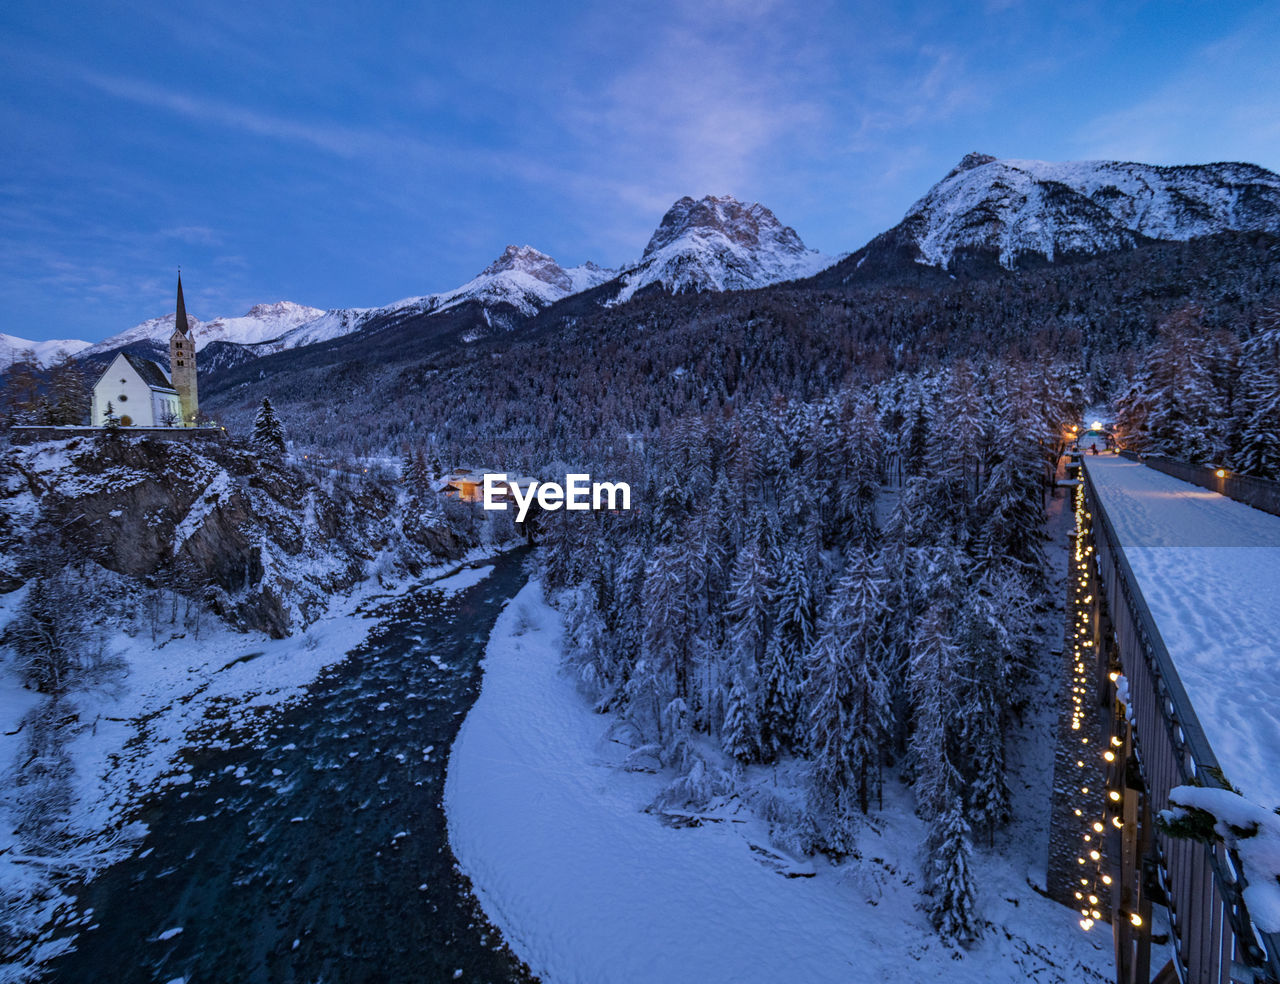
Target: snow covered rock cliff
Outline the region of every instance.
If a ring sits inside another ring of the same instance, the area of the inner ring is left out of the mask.
[[[1003,160],[972,152],[910,208],[898,229],[914,244],[919,262],[946,268],[957,255],[969,252],[994,254],[1002,266],[1012,268],[1030,256],[1053,260],[1070,255],[1089,255],[1131,248],[1146,239],[1180,240],[1227,231],[1256,230],[1280,232],[1280,176],[1260,167],[1239,162],[1168,167],[1116,161],[1049,162],[1029,160]]]
[[[835,262],[835,258],[807,249],[795,230],[782,224],[768,208],[757,203],[746,204],[730,196],[708,196],[696,201],[684,196],[669,209],[649,241],[639,262],[623,271],[623,284],[614,302],[626,301],[643,287],[656,283],[675,293],[751,289],[811,275]]]
[[[0,457],[0,593],[19,587],[49,558],[49,543],[65,544],[69,561],[92,562],[120,575],[144,582],[158,580],[209,601],[214,611],[240,627],[264,630],[275,637],[287,636],[312,621],[337,593],[364,579],[379,562],[416,573],[416,568],[460,556],[474,543],[450,524],[436,504],[406,501],[389,482],[352,477],[336,470],[329,476],[258,458],[230,444],[105,436],[9,447]]]

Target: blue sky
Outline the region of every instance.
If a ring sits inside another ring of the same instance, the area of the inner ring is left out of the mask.
[[[201,319],[241,313],[255,302],[287,299],[322,307],[374,305],[462,284],[512,243],[535,245],[568,266],[590,259],[609,266],[636,259],[669,204],[681,195],[729,194],[767,204],[811,246],[832,253],[852,250],[887,227],[968,151],[1056,160],[1107,157],[1172,164],[1237,159],[1280,170],[1280,22],[1273,3],[1034,3],[1004,0],[959,4],[712,0],[634,4],[468,2],[325,4],[124,2],[88,5],[9,0],[0,17],[0,331],[28,338],[101,338],[171,309],[175,267],[182,264],[189,310]]]

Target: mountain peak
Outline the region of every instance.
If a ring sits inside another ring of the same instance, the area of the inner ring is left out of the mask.
[[[623,273],[623,285],[613,302],[624,302],[642,288],[655,283],[674,293],[749,289],[807,276],[830,265],[834,260],[806,248],[794,229],[783,225],[770,209],[758,203],[745,203],[730,195],[706,196],[697,200],[685,195],[668,208],[638,262]]]
[[[998,161],[997,157],[984,153],[975,151],[966,154],[956,166],[948,173],[947,178]]]
[[[1025,256],[1052,260],[1069,255],[1090,255],[1132,248],[1145,240],[1180,240],[1227,231],[1280,231],[1280,176],[1253,165],[1222,163],[1168,167],[1121,161],[1054,162],[1000,159],[972,152],[910,208],[899,229],[914,243],[920,263],[946,268],[956,255],[988,254],[1006,268],[1017,266]]]
[[[284,318],[299,319],[316,317],[325,312],[319,309],[285,300],[271,303],[261,303],[253,305],[243,317],[267,320]]]
[[[496,276],[508,271],[523,273],[545,283],[566,291],[572,289],[572,281],[564,269],[550,256],[528,245],[522,246],[508,245],[500,256],[481,272],[481,277],[489,277]]]
[[[805,246],[793,229],[782,225],[768,208],[758,203],[745,203],[730,195],[716,196],[707,195],[697,201],[686,195],[674,203],[664,216],[645,249],[642,257],[648,257],[683,237],[703,238],[718,235],[739,246],[749,249],[759,248],[764,242],[773,242],[791,251],[803,251]]]

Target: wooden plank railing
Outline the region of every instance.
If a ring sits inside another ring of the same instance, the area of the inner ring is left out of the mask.
[[[1217,788],[1230,788],[1199,722],[1105,508],[1089,479],[1087,463],[1084,470],[1086,503],[1093,517],[1095,552],[1129,692],[1129,709],[1139,761],[1152,815],[1168,807],[1170,789],[1192,783]],[[1161,885],[1167,897],[1175,949],[1182,980],[1194,984],[1280,984],[1280,935],[1260,933],[1251,921],[1242,898],[1243,884],[1239,859],[1220,844],[1212,846],[1195,841],[1172,838],[1157,830],[1152,839]]]

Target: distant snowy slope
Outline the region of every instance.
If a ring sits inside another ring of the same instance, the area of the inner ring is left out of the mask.
[[[1142,239],[1182,240],[1232,230],[1266,230],[1280,233],[1280,176],[1251,164],[1223,163],[1169,167],[1115,161],[1049,162],[1029,160],[1002,160],[973,152],[914,204],[899,227],[915,245],[921,262],[945,267],[959,251],[993,252],[1007,268],[1029,253],[1052,260],[1066,254],[1093,254],[1135,247]]]
[[[530,316],[563,298],[606,282],[616,276],[616,271],[599,267],[589,262],[579,267],[561,268],[553,258],[530,246],[508,245],[502,254],[476,277],[461,286],[444,292],[407,298],[382,307],[341,309],[327,311],[260,348],[272,352],[336,338],[352,333],[377,318],[400,318],[439,313],[469,302],[475,302],[485,309],[508,308],[523,316]]]
[[[216,340],[245,344],[251,344],[280,336],[302,323],[312,320],[324,314],[322,310],[286,301],[255,305],[242,317],[225,317],[202,322],[188,314],[188,324],[194,334],[197,352]],[[152,344],[166,345],[175,325],[175,315],[171,313],[147,321],[84,349],[83,354],[87,356],[110,351],[126,346]]]
[[[639,262],[625,270],[616,302],[626,301],[645,285],[658,284],[675,293],[757,288],[812,275],[837,260],[807,248],[793,228],[783,225],[768,208],[757,203],[746,204],[730,196],[708,196],[696,201],[688,196],[680,199],[669,209],[649,241]]]
[[[55,362],[62,353],[73,355],[87,348],[90,343],[80,340],[70,340],[64,339],[41,341],[34,341],[0,333],[0,370],[6,369],[13,363],[25,357],[25,353],[33,352],[37,364],[46,367]]]
[[[470,281],[452,290],[423,297],[408,299],[389,306],[390,310],[413,308],[423,312],[437,312],[473,300],[485,305],[508,304],[524,315],[530,315],[569,295],[611,279],[617,271],[601,269],[590,263],[570,270],[561,267],[549,256],[527,245],[522,247],[508,245],[501,256]]]
[[[287,301],[254,305],[244,316],[236,318],[218,318],[201,325],[197,334],[197,350],[211,342],[217,340],[249,344],[275,338],[300,325],[323,315],[323,310]]]

